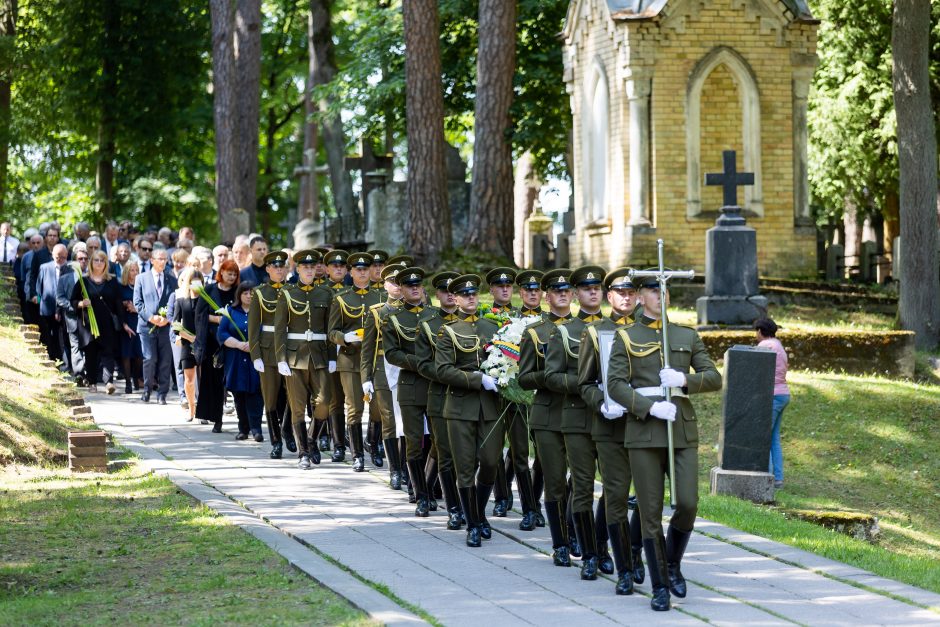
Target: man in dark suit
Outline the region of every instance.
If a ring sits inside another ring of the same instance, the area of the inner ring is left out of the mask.
[[[59,318],[57,310],[56,297],[59,277],[68,270],[67,264],[68,250],[63,244],[56,244],[52,251],[52,260],[40,266],[36,284],[36,296],[39,307],[39,322],[41,338],[46,347],[50,359],[54,361],[62,358],[62,350],[59,331]]]
[[[251,256],[251,264],[241,270],[240,275],[240,282],[246,282],[250,281],[256,285],[262,285],[268,278],[264,259],[268,252],[268,246],[266,241],[263,237],[256,235],[250,239],[249,245]]]
[[[71,299],[72,291],[76,282],[76,272],[67,266],[60,274],[56,292],[56,302],[59,315],[61,328],[63,361],[67,361],[73,376],[79,385],[83,385],[82,376],[84,369],[84,355],[80,348],[78,336],[79,312],[72,306]],[[87,248],[83,242],[78,242],[73,246],[72,254],[74,261],[78,263],[83,274],[87,269],[88,257]]]
[[[171,307],[177,285],[176,279],[164,272],[168,258],[166,249],[159,248],[154,250],[150,260],[152,266],[151,270],[140,274],[137,279],[134,291],[134,305],[139,315],[137,331],[140,339],[144,361],[143,365],[144,387],[141,400],[148,403],[156,377],[158,402],[165,406],[173,372],[173,362],[169,332],[170,328],[166,313]]]

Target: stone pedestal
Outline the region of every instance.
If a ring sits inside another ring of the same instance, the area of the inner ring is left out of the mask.
[[[774,479],[772,474],[765,472],[732,470],[728,470],[713,466],[710,473],[710,495],[727,495],[761,504],[774,502]]]
[[[714,227],[706,232],[706,246],[705,295],[696,301],[698,324],[750,325],[757,318],[766,314],[767,299],[759,294],[758,285],[757,244],[756,231],[746,225],[742,216],[726,207]]]

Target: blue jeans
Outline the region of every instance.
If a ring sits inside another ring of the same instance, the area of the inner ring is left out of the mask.
[[[790,401],[790,395],[786,394],[773,396],[772,413],[773,418],[769,470],[774,476],[775,481],[783,481],[783,457],[780,432],[783,411]]]

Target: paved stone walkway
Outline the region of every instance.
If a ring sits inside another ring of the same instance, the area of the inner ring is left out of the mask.
[[[269,460],[270,444],[234,440],[233,419],[228,418],[223,433],[216,434],[197,422],[187,423],[177,403],[164,406],[97,394],[88,397],[98,424],[141,455],[146,464],[273,547],[301,569],[386,624],[418,625],[420,612],[445,625],[515,625],[700,624],[907,625],[940,624],[940,595],[884,579],[852,567],[700,519],[682,566],[690,585],[687,599],[673,599],[674,611],[654,614],[648,606],[649,580],[630,598],[613,595],[614,579],[581,582],[577,568],[563,569],[551,565],[549,530],[518,531],[518,512],[503,519],[489,517],[495,535],[478,550],[465,547],[465,533],[445,530],[446,518],[440,510],[426,519],[416,518],[404,492],[392,492],[387,486],[387,470],[369,467],[369,473],[353,473],[350,465],[325,462],[310,471],[297,470],[294,459]],[[391,594],[377,592],[375,584]]]

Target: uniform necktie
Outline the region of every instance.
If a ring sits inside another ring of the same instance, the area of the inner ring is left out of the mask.
[[[354,292],[358,295],[364,295],[368,294],[369,290],[368,288],[361,288],[363,289],[358,289]]]
[[[591,314],[583,318],[584,323],[590,323],[598,321],[602,319],[601,315]]]

